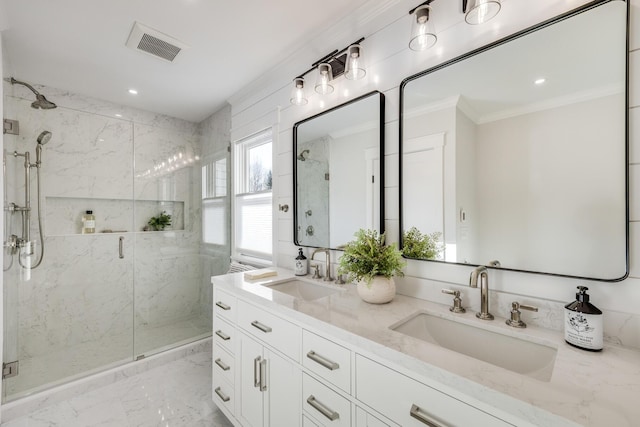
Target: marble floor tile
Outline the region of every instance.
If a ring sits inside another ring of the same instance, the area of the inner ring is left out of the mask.
[[[211,352],[199,352],[87,393],[38,410],[28,415],[0,424],[4,427],[207,427],[228,427],[233,426],[212,402],[211,389]]]

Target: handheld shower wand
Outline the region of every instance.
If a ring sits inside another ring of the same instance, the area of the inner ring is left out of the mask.
[[[52,136],[51,132],[47,131],[43,131],[38,137],[37,139],[36,154],[36,163],[35,163],[37,168],[40,168],[41,162],[42,150],[42,146],[49,142]]]

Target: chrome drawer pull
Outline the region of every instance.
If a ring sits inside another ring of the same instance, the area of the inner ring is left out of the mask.
[[[330,370],[334,370],[339,369],[339,364],[328,359],[318,354],[313,351],[309,351],[307,354],[307,357],[317,363]]]
[[[266,369],[267,360],[263,359],[260,363],[259,373],[260,381],[260,386],[259,390],[261,391],[265,391],[267,390]]]
[[[339,413],[332,410],[320,402],[311,394],[307,399],[307,403],[327,418],[332,421],[339,419]]]
[[[265,333],[269,333],[272,332],[272,328],[263,324],[262,324],[256,320],[256,321],[251,322],[251,325]]]
[[[230,310],[232,308],[229,305],[225,304],[221,301],[217,301],[219,302],[216,302],[216,306],[220,307],[221,308],[226,311]]]
[[[220,358],[219,358],[215,360],[215,362],[222,370],[226,371],[230,370],[230,366],[227,365],[223,362],[222,362]]]
[[[221,338],[226,341],[226,340],[230,340],[231,337],[224,333],[220,330],[216,331],[215,334]]]
[[[254,359],[254,387],[259,389],[260,385],[260,379],[258,373],[259,368],[260,370],[260,364],[261,356],[259,356]]]
[[[227,396],[222,392],[220,387],[217,387],[214,391],[220,398],[223,402],[227,402],[231,399],[229,398],[231,397]]]
[[[413,404],[410,411],[410,416],[416,419],[422,423],[430,427],[446,427],[446,425],[437,420],[430,416],[419,407],[417,405]]]

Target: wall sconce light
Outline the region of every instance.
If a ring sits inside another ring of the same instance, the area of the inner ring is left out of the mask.
[[[496,16],[499,12],[501,8],[500,0],[462,0],[462,9],[465,14],[465,20],[468,24],[475,25],[483,24]]]
[[[304,77],[296,77],[294,80],[294,85],[291,92],[290,102],[294,105],[304,105],[308,103],[308,99],[306,97],[304,87]]]
[[[334,79],[333,75],[332,66],[328,63],[320,63],[317,68],[318,70],[318,74],[315,87],[315,91],[320,94],[324,95],[332,93],[334,91],[334,87],[329,83]]]
[[[361,46],[357,44],[353,44],[347,48],[346,58],[345,73],[345,78],[351,80],[357,80],[362,78],[366,75],[366,71],[363,66],[361,57],[362,53]]]
[[[353,80],[365,77],[366,71],[363,66],[362,57],[362,50],[360,44],[364,39],[363,37],[347,47],[341,50],[335,50],[313,63],[311,68],[294,79],[294,86],[291,93],[290,100],[291,104],[296,105],[305,105],[308,101],[305,95],[304,88],[304,76],[309,73],[317,70],[318,74],[314,88],[317,93],[322,94],[329,94],[333,92],[334,88],[331,81],[345,73],[345,78]]]
[[[411,36],[409,44],[409,49],[416,51],[423,51],[435,45],[437,38],[432,22],[430,20],[430,9],[429,5],[435,0],[428,0],[410,11],[409,14],[413,16],[412,23]]]

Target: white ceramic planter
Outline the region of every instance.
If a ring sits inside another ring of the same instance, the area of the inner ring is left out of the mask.
[[[374,304],[382,304],[390,302],[394,297],[396,293],[396,287],[393,278],[387,278],[383,276],[377,276],[368,284],[364,281],[359,281],[357,285],[357,290],[360,297],[366,302]]]

